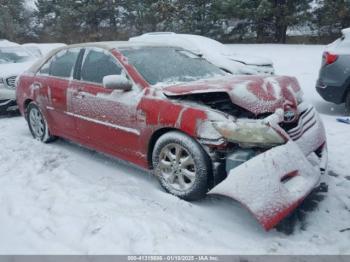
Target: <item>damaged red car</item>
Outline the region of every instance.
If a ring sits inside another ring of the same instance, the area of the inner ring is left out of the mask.
[[[19,77],[17,85],[17,101],[21,112],[27,121],[33,137],[43,142],[49,142],[61,137],[114,156],[153,171],[166,191],[185,200],[198,200],[209,194],[221,194],[237,200],[250,211],[267,230],[273,227],[299,205],[318,184],[322,173],[327,169],[327,147],[324,127],[314,107],[303,102],[301,89],[295,78],[283,76],[253,76],[231,75],[204,60],[200,55],[177,47],[125,42],[107,42],[68,46],[54,51]]]

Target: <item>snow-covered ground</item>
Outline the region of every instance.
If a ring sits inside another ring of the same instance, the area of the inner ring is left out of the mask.
[[[281,45],[231,45],[234,51],[269,57],[274,61],[277,73],[297,76],[305,92],[306,100],[314,104],[321,113],[326,125],[329,142],[330,175],[324,175],[323,180],[329,187],[325,199],[301,221],[296,222],[294,233],[290,235],[274,230],[266,233],[249,213],[232,200],[219,197],[208,197],[200,202],[188,203],[163,192],[155,179],[145,172],[111,158],[62,140],[46,145],[32,139],[25,122],[22,117],[0,118],[0,254],[152,254],[289,254],[350,254],[350,126],[336,122],[335,118],[343,113],[344,107],[326,103],[317,94],[314,87],[318,72],[323,46]]]

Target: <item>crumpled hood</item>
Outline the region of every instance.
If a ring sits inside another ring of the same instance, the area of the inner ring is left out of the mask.
[[[17,76],[19,75],[29,68],[36,60],[32,60],[22,63],[12,63],[0,64],[0,77],[2,78],[6,78],[12,76]]]
[[[296,78],[285,76],[271,76],[267,77],[259,76],[228,76],[228,77],[208,79],[166,87],[163,88],[163,92],[166,96],[171,97],[190,95],[209,93],[224,92],[228,94],[233,103],[257,115],[264,113],[274,112],[278,108],[284,108],[287,106],[296,109],[297,107],[297,98],[296,94],[300,91],[300,87]]]

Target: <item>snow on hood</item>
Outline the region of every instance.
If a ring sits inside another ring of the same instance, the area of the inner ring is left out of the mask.
[[[271,76],[267,77],[257,76],[229,76],[227,77],[204,80],[164,87],[163,92],[166,96],[171,97],[206,93],[225,92],[230,96],[232,102],[237,105],[257,115],[270,112],[274,112],[278,108],[285,108],[285,105],[295,109],[297,108],[297,93],[300,92],[300,87],[296,78],[285,76]]]
[[[254,65],[263,66],[267,65],[271,66],[273,63],[271,59],[260,57],[242,54],[222,54],[225,56],[229,59],[236,61],[241,62],[247,65]]]
[[[187,45],[187,49],[191,50],[191,49],[195,50],[195,48],[206,56],[214,56],[221,55],[231,60],[243,63],[247,65],[271,65],[273,64],[271,60],[266,58],[258,57],[245,54],[237,54],[232,52],[232,50],[223,44],[215,40],[205,37],[197,35],[190,35],[182,34],[180,35],[183,39],[183,46]]]
[[[24,72],[25,71],[30,68],[30,66],[37,60],[32,60],[22,63],[20,63],[0,64],[0,77],[6,78],[7,77],[13,76],[17,76]]]

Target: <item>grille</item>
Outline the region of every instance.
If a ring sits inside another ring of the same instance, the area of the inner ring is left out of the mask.
[[[16,80],[16,76],[11,76],[13,77],[10,77],[6,79],[6,83],[9,88],[15,89],[16,85],[15,86]]]
[[[305,133],[317,123],[316,115],[315,111],[313,107],[310,107],[310,108],[302,113],[299,119],[297,126],[289,130],[286,130],[291,138],[291,139],[295,141],[302,137],[304,133]]]

